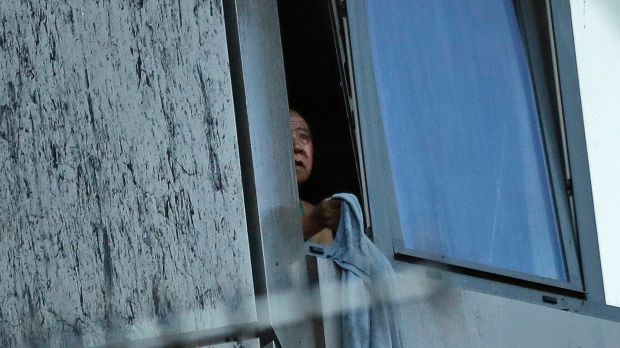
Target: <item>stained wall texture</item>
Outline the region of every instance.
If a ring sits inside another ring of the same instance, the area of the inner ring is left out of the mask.
[[[208,328],[255,319],[252,283],[223,15],[220,0],[129,1],[69,0],[0,0],[0,346],[49,345],[93,345]]]

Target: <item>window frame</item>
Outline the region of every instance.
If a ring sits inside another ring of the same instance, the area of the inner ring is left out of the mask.
[[[403,233],[393,230],[393,247],[397,256],[405,257],[413,257],[437,262],[441,262],[456,266],[523,280],[575,291],[583,292],[583,287],[573,235],[574,228],[572,224],[568,190],[565,184],[566,180],[562,161],[565,156],[556,144],[560,143],[554,131],[553,118],[559,116],[552,111],[551,98],[551,93],[545,86],[550,78],[544,72],[541,65],[535,62],[543,62],[543,53],[538,42],[535,38],[536,33],[534,29],[535,23],[533,5],[530,0],[513,0],[522,43],[524,47],[534,94],[539,126],[542,136],[545,165],[548,170],[553,205],[559,234],[560,248],[569,281],[567,282],[546,278],[526,273],[454,258],[439,256],[430,252],[411,249],[405,246]]]
[[[309,317],[293,323],[284,320],[295,316],[297,309],[293,307],[285,308],[276,300],[282,293],[300,294],[308,288],[308,274],[306,266],[301,222],[299,218],[299,199],[295,176],[290,127],[290,118],[276,0],[255,1],[224,0],[222,4],[226,29],[235,115],[237,129],[244,199],[257,310],[256,323],[241,324],[259,328],[261,346],[286,346],[315,345],[313,325]]]
[[[441,270],[449,269],[450,278],[456,270],[463,286],[495,291],[498,284],[509,296],[522,288],[542,290],[575,298],[586,298],[604,303],[598,246],[580,101],[569,4],[567,0],[545,0],[546,30],[548,37],[548,51],[543,51],[536,23],[534,0],[514,0],[522,39],[526,50],[539,116],[557,216],[561,242],[569,283],[461,260],[456,260],[424,252],[410,250],[404,247],[391,171],[370,56],[367,20],[365,16],[365,0],[345,3],[349,45],[360,48],[347,57],[354,70],[352,87],[356,96],[356,115],[360,130],[362,156],[365,160],[366,184],[372,218],[371,225],[376,244],[388,255],[393,255],[395,263],[422,263]],[[532,62],[541,62],[551,58],[551,63],[544,66]],[[491,287],[481,279],[491,279],[496,283]],[[539,292],[535,297],[540,302]]]

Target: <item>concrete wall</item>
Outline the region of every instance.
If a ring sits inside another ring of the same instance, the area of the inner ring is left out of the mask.
[[[564,311],[535,304],[526,303],[497,296],[454,288],[437,286],[436,290],[422,293],[404,308],[409,329],[404,333],[407,347],[576,347],[617,347],[620,340],[620,324],[614,322]],[[420,280],[408,285],[423,287],[424,281]],[[429,284],[426,289],[434,289]]]
[[[253,291],[224,25],[221,0],[145,1],[94,1],[0,0],[0,211],[0,346],[53,345],[91,345],[200,329],[254,320]]]
[[[429,272],[415,272],[418,266],[410,264],[399,264],[397,280],[399,287],[399,295],[404,298],[400,306],[403,323],[403,342],[405,347],[549,347],[617,347],[620,340],[620,324],[615,322],[549,307],[542,304],[527,303],[495,295],[468,290],[453,286],[448,278],[428,277]],[[321,283],[322,310],[327,313],[337,313],[340,309],[338,292],[334,298],[334,288],[338,289],[340,273],[331,262],[318,258],[318,277]],[[323,321],[323,330],[326,334],[326,348],[342,348],[341,318],[332,314]]]
[[[618,97],[620,89],[620,0],[570,0],[580,87],[594,202],[606,300],[609,305],[620,306],[620,232],[620,215],[618,211],[620,204],[620,101]]]

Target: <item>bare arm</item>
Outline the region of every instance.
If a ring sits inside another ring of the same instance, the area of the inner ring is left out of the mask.
[[[334,232],[338,229],[337,228],[340,216],[340,208],[341,202],[337,200],[326,199],[314,206],[306,201],[301,200],[304,212],[302,220],[304,239],[305,241],[315,235],[324,229],[327,228]]]

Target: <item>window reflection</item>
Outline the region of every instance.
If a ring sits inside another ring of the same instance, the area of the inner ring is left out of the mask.
[[[405,246],[410,249],[452,259],[501,268],[564,281],[567,279],[536,104],[526,53],[520,35],[515,9],[511,1],[486,0],[398,0],[387,2],[374,0],[367,5],[372,61],[393,174]]]

